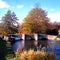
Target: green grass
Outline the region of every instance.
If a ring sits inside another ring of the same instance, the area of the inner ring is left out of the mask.
[[[5,60],[15,60],[15,58],[12,51],[11,46],[11,45],[8,41],[6,45],[7,47],[7,51],[8,53],[5,58],[7,59]]]
[[[11,53],[11,56],[9,53],[8,56],[4,57],[7,59],[5,60],[15,60],[15,56],[14,58]]]

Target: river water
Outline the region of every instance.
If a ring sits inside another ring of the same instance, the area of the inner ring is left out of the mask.
[[[55,56],[56,60],[60,60],[60,41],[52,40],[48,40],[47,42],[47,46],[46,51],[49,52],[53,52]],[[27,49],[32,48],[34,48],[34,40],[29,41],[31,40],[27,41],[26,41],[22,43],[22,41],[18,41],[14,44],[12,45],[13,51],[16,51],[17,48],[22,48],[23,46]],[[39,41],[40,44],[45,45],[46,45],[46,42],[41,41],[43,42],[40,43]],[[38,44],[38,41],[37,42]]]
[[[60,41],[53,40],[49,40],[48,43],[47,47],[47,51],[52,52],[54,53],[56,60],[60,60]]]

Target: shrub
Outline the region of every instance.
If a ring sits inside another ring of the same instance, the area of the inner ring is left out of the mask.
[[[22,49],[19,48],[19,50],[18,48],[15,54],[16,56],[16,60],[20,60],[20,57],[22,53]]]
[[[55,60],[54,54],[49,52],[46,54],[46,60]]]
[[[48,53],[40,51],[35,51],[30,49],[29,51],[21,51],[23,52],[17,51],[16,54],[17,52],[16,56],[17,60],[56,60],[54,58],[54,54],[52,53],[46,52]]]

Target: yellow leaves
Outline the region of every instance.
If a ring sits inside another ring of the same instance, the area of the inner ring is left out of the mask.
[[[31,32],[31,30],[29,26],[29,24],[23,23],[20,28],[20,32],[24,34],[27,34]]]
[[[46,12],[44,10],[38,7],[37,9],[36,7],[32,9],[29,13],[25,19],[24,17],[24,23],[22,24],[23,26],[21,30],[21,32],[26,34],[29,33],[42,33],[40,32],[44,33],[45,33],[45,32],[47,28],[46,24],[49,22],[46,20],[49,20],[48,17],[45,16],[47,15]]]
[[[54,56],[53,53],[49,53],[48,51],[48,53],[40,51],[35,51],[30,49],[29,51],[21,51],[23,52],[19,54],[21,55],[17,58],[20,60],[54,60]],[[16,56],[17,56],[17,55],[16,54]]]
[[[60,36],[60,30],[59,28],[58,33]]]
[[[33,60],[34,56],[33,58],[34,55],[34,51],[33,50],[29,50],[28,53],[27,59],[29,60]]]
[[[22,60],[26,60],[27,58],[27,51],[23,51],[23,53],[21,55],[20,59]]]

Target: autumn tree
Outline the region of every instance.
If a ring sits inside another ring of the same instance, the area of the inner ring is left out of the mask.
[[[25,19],[24,17],[24,22],[21,27],[21,30],[20,28],[21,33],[46,33],[46,29],[48,28],[49,21],[49,17],[48,19],[46,11],[41,8],[37,7],[34,7],[29,13]]]
[[[2,34],[13,34],[18,32],[18,28],[17,30],[18,26],[17,20],[18,20],[14,12],[11,12],[10,10],[6,12],[8,13],[3,17],[2,18]]]
[[[54,35],[56,35],[60,33],[58,32],[60,27],[60,22],[52,22],[54,23],[51,22],[48,29],[47,30],[47,34]]]

